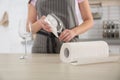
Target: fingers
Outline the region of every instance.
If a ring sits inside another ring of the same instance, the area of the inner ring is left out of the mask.
[[[59,38],[62,42],[63,39],[64,42],[64,40],[68,35],[69,37],[69,34],[67,30],[64,30],[59,37]]]
[[[47,16],[42,16],[41,19],[45,19],[46,17]]]
[[[48,23],[43,20],[41,20],[42,26],[43,29],[49,32],[51,32],[51,28]]]
[[[67,29],[63,31],[59,37],[60,40],[66,42],[68,42],[75,37],[75,35],[73,31],[71,30],[67,30]]]
[[[51,28],[48,23],[43,20],[47,17],[43,16],[42,16],[40,20],[39,21],[39,22],[41,26],[45,31],[50,32],[52,31]]]

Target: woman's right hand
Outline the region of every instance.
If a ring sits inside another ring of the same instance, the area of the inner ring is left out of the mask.
[[[42,29],[48,32],[52,32],[51,28],[47,22],[45,22],[45,20],[46,16],[42,16],[38,21],[40,26],[41,26]]]

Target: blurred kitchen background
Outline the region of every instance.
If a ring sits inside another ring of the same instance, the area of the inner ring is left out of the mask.
[[[120,0],[89,0],[90,5],[94,19],[94,27],[92,29],[85,33],[79,36],[81,42],[82,41],[88,41],[103,40],[107,41],[110,47],[110,53],[116,54],[120,54]],[[18,31],[19,23],[20,19],[26,19],[27,13],[27,0],[0,0],[0,21],[3,17],[3,15],[6,11],[7,12],[9,21],[9,25],[8,26],[4,26],[0,25],[0,53],[23,53],[24,51],[24,42],[19,36]],[[28,44],[27,49],[30,54],[31,52],[31,47],[33,42],[32,40],[28,40]],[[78,16],[80,16],[79,14],[78,12]]]

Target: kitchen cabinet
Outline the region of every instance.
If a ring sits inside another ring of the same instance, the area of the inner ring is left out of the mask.
[[[115,5],[120,6],[120,0],[89,0],[89,2],[102,2],[103,4],[101,5],[106,6],[117,6]]]
[[[102,3],[100,2],[91,2],[90,4],[92,12],[93,18],[93,19],[97,20],[102,18]]]

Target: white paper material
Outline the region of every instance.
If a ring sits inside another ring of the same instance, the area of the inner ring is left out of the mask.
[[[88,58],[84,59],[84,57],[82,60],[82,58],[74,61],[70,63],[73,65],[76,65],[89,64],[101,63],[110,62],[115,62],[119,60],[120,58],[120,56],[110,56],[108,57],[93,58]]]
[[[46,19],[45,17],[45,20],[50,26],[52,30],[52,33],[57,37],[58,37],[57,30],[58,23],[56,19],[50,15],[47,15]]]
[[[112,57],[111,59],[107,57],[109,57],[109,48],[108,44],[104,41],[91,41],[89,42],[81,42],[65,43],[63,44],[60,51],[60,60],[65,63],[70,63],[78,65],[81,64],[85,64],[92,63],[101,62],[110,61],[114,59]],[[116,60],[115,57],[114,60]]]

